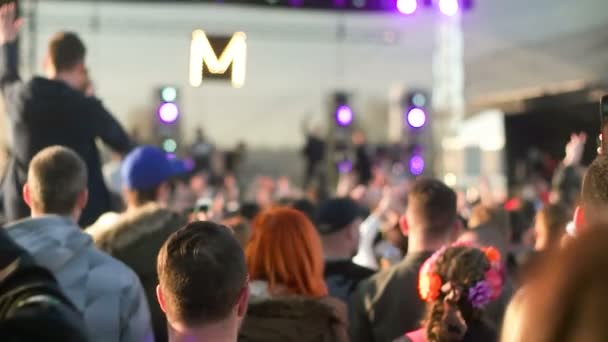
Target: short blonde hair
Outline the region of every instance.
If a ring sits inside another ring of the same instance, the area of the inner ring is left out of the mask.
[[[87,189],[87,168],[85,163],[73,150],[60,146],[53,146],[44,149],[35,155],[29,165],[28,178],[27,182],[29,190],[32,206],[42,213],[64,215],[70,214],[74,209],[79,195]]]

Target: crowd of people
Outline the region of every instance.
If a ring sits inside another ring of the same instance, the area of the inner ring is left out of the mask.
[[[431,342],[608,341],[608,332],[603,320],[608,279],[602,271],[608,264],[608,159],[600,149],[597,158],[585,171],[579,157],[587,137],[573,134],[552,184],[525,186],[515,197],[501,201],[482,193],[476,198],[467,198],[436,179],[395,177],[371,160],[367,173],[342,175],[336,191],[322,199],[318,192],[295,189],[288,179],[257,178],[247,192],[233,172],[218,175],[210,166],[211,145],[198,132],[194,166],[171,157],[154,146],[133,144],[121,126],[92,93],[85,63],[86,47],[75,33],[57,33],[49,43],[45,67],[46,76],[24,81],[18,75],[17,37],[23,21],[15,16],[15,4],[0,5],[0,85],[13,136],[11,159],[3,178],[4,225],[0,232],[0,335],[3,341],[242,341]],[[313,140],[305,150],[308,160],[305,185],[315,178],[320,160],[320,142]],[[104,180],[96,141],[99,137],[116,155]]]

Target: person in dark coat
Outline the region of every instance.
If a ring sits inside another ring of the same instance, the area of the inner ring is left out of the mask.
[[[353,133],[352,139],[355,150],[355,157],[354,170],[358,177],[358,184],[367,185],[371,181],[372,177],[372,170],[373,164],[370,156],[368,151],[369,147],[366,142],[366,138],[363,132],[357,131]]]
[[[404,218],[401,222],[402,231],[408,236],[408,252],[404,259],[396,265],[361,282],[351,298],[350,332],[352,342],[378,342],[391,341],[402,336],[404,332],[412,331],[419,328],[419,324],[424,316],[425,304],[420,298],[418,291],[419,271],[424,262],[436,251],[453,240],[460,227],[457,214],[457,203],[456,194],[442,182],[432,179],[419,179],[413,185],[408,195],[408,204]]]
[[[309,130],[305,122],[303,125],[303,131],[305,135],[305,145],[302,150],[302,155],[304,158],[305,166],[303,184],[304,188],[308,187],[318,176],[322,172],[321,168],[325,158],[326,146],[326,142],[322,139],[319,128],[315,127]]]
[[[348,304],[350,297],[360,282],[374,275],[374,271],[356,264],[350,259],[356,254],[359,244],[360,234],[359,230],[364,217],[363,209],[359,207],[355,201],[349,198],[332,198],[322,203],[316,217],[316,227],[320,235],[323,246],[325,262],[324,276],[330,295]]]
[[[346,306],[342,301],[329,296],[323,273],[324,267],[323,260],[322,243],[312,222],[302,213],[294,209],[278,207],[262,211],[253,221],[251,238],[245,252],[250,278],[249,288],[251,295],[249,309],[240,332],[238,342],[268,342],[291,341],[295,342],[318,341],[349,342],[347,330],[348,314]]]
[[[156,342],[167,341],[167,329],[165,316],[156,302],[156,287],[158,283],[156,264],[156,257],[162,246],[171,234],[187,224],[186,217],[173,212],[166,208],[170,179],[186,172],[185,165],[182,169],[168,159],[164,152],[154,146],[140,146],[128,154],[122,163],[121,174],[127,210],[120,214],[112,212],[102,215],[94,225],[85,230],[91,235],[98,248],[123,262],[137,274],[144,288],[149,303]],[[177,163],[182,161],[172,159]]]
[[[22,80],[18,72],[18,54],[17,37],[21,23],[20,19],[15,20],[14,6],[5,8],[0,15],[0,46],[2,57],[0,64],[0,90],[4,97],[6,112],[9,118],[12,138],[12,155],[7,169],[3,186],[5,214],[8,222],[29,216],[29,209],[23,201],[21,194],[26,178],[29,163],[35,154],[48,146],[57,145],[66,146],[73,150],[85,161],[88,171],[89,202],[80,220],[81,226],[85,227],[91,224],[103,213],[110,210],[110,195],[103,180],[100,158],[95,141],[98,137],[115,152],[126,153],[131,147],[128,136],[122,127],[97,98],[84,94],[90,86],[87,70],[84,63],[86,48],[76,34],[67,32],[57,33],[50,41],[45,66],[47,78],[35,77],[28,81]]]

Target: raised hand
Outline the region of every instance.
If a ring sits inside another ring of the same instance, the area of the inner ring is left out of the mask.
[[[3,44],[15,41],[22,26],[23,26],[24,20],[23,18],[16,18],[16,7],[15,3],[8,3],[0,6],[0,44]]]
[[[375,213],[380,216],[383,216],[390,210],[393,199],[393,194],[392,190],[390,186],[385,186],[382,191],[382,197],[377,206],[375,210]]]
[[[587,137],[585,133],[580,133],[578,134],[572,134],[570,140],[567,144],[565,149],[566,151],[566,155],[564,159],[564,164],[569,165],[575,165],[580,163],[584,150],[585,142],[586,144]]]

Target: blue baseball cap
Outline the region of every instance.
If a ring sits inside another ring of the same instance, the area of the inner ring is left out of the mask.
[[[132,190],[146,190],[151,189],[157,186],[175,176],[181,173],[181,170],[176,170],[172,165],[166,154],[161,150],[153,146],[146,145],[138,147],[128,154],[123,161],[121,168],[121,176],[123,185]]]

